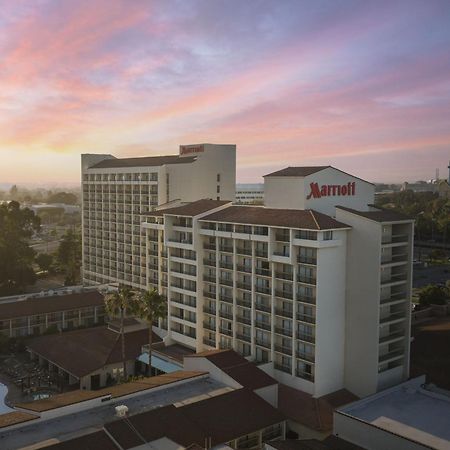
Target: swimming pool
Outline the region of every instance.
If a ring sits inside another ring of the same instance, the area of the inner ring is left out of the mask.
[[[0,383],[0,414],[2,414],[14,411],[13,409],[9,407],[5,404],[4,400],[8,392],[8,388],[4,384]]]

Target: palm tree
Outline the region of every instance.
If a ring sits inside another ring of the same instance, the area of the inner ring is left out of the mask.
[[[152,327],[153,321],[166,316],[166,302],[165,297],[161,296],[155,288],[151,290],[140,293],[137,300],[137,315],[148,323],[148,329],[149,333],[148,338],[148,355],[149,361],[148,368],[149,374],[151,377],[151,353],[153,336]]]
[[[123,366],[123,376],[125,380],[128,378],[126,364],[125,343],[124,322],[124,318],[126,309],[131,307],[134,294],[131,288],[120,284],[118,290],[105,296],[105,304],[106,310],[109,316],[119,316],[120,320],[120,328],[121,346]]]

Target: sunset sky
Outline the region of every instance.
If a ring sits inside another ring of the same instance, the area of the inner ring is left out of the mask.
[[[288,165],[316,165],[331,164],[372,181],[401,181],[433,178],[437,167],[445,178],[450,154],[450,0],[387,1],[192,0],[0,0],[0,183],[78,182],[81,153],[111,153],[119,157],[178,153],[178,145],[203,142],[237,144],[239,182],[259,181],[261,175]]]

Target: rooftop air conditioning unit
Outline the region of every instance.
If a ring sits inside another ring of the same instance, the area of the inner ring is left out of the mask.
[[[128,407],[125,405],[119,405],[115,407],[116,415],[117,417],[122,418],[126,417],[126,416],[128,412]]]

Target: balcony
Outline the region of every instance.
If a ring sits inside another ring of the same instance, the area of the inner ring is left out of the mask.
[[[237,288],[246,290],[251,291],[252,289],[251,285],[250,283],[246,283],[244,282],[238,281],[236,285],[237,285]]]
[[[313,316],[297,313],[297,315],[296,317],[298,321],[314,324],[315,322],[315,316]]]
[[[216,331],[216,327],[215,324],[209,323],[211,322],[204,321],[203,324],[204,329],[206,329],[210,331]]]
[[[314,363],[315,359],[314,355],[305,353],[306,352],[301,352],[297,351],[296,353],[296,357],[303,360]]]
[[[313,382],[314,380],[314,376],[310,373],[303,371],[297,369],[295,373],[297,377]]]
[[[252,272],[252,267],[250,266],[241,265],[237,265],[237,271],[241,272],[250,273]]]
[[[203,248],[206,250],[216,250],[216,246],[215,244],[205,243],[204,242]]]
[[[299,255],[297,259],[297,262],[301,264],[316,265],[317,263],[317,259],[313,257],[309,257],[301,255]]]
[[[240,316],[242,315],[237,315],[236,317],[236,321],[239,323],[247,325],[251,325],[251,319],[250,317]]]
[[[223,278],[219,278],[219,282],[220,284],[232,287],[233,285],[233,280],[231,279]]]
[[[255,309],[259,311],[261,311],[269,313],[271,312],[271,307],[272,306],[259,303],[256,303],[255,305]]]
[[[307,284],[314,285],[316,284],[316,278],[303,275],[298,275],[297,280],[299,282]]]
[[[220,301],[232,304],[233,302],[233,297],[229,295],[221,293],[219,295],[219,299]]]
[[[252,252],[251,248],[236,247],[236,253],[240,255],[251,255],[252,253]]]
[[[262,268],[256,267],[255,269],[255,273],[258,275],[262,276],[271,277],[271,270],[269,269]]]
[[[203,276],[203,281],[211,283],[216,283],[216,276],[206,275]]]
[[[405,301],[406,299],[406,293],[404,292],[398,292],[397,293],[393,293],[390,297],[386,298],[380,300],[380,304],[383,305],[394,302],[398,302]]]
[[[315,297],[314,297],[302,295],[301,294],[297,292],[297,301],[303,303],[312,304],[316,304]]]
[[[266,294],[270,295],[271,293],[271,288],[266,286],[255,285],[255,291],[259,293]]]
[[[393,234],[392,236],[383,238],[382,241],[382,245],[386,245],[399,243],[406,244],[408,243],[408,235],[406,234]]]
[[[290,253],[285,251],[274,251],[273,254],[275,256],[287,258],[290,258]]]
[[[284,372],[290,374],[292,373],[292,368],[289,366],[277,363],[274,363],[274,368],[276,369]]]
[[[393,312],[389,314],[383,318],[380,319],[380,323],[383,324],[394,321],[400,320],[404,320],[406,319],[405,315],[406,317],[405,311],[401,310],[403,311],[399,311]]]
[[[388,278],[380,281],[382,286],[393,283],[402,282],[406,281],[407,279],[407,274],[405,273],[400,273],[396,274],[390,274],[392,275]]]
[[[379,343],[382,344],[387,342],[397,340],[406,338],[405,337],[405,333],[403,329],[402,331],[398,331],[379,338]]]
[[[246,300],[241,299],[237,299],[237,305],[243,307],[247,308],[251,308],[251,302]]]
[[[255,320],[255,327],[266,330],[267,331],[271,331],[271,324],[268,322],[266,322]]]
[[[293,298],[293,293],[292,291],[282,290],[276,290],[275,293],[276,296],[281,298],[290,299],[292,300]]]
[[[237,339],[247,342],[251,343],[251,336],[247,334],[237,333],[236,336]]]
[[[255,251],[255,255],[258,257],[266,258],[268,257],[268,253],[267,249],[265,250],[256,249]]]
[[[274,310],[276,315],[288,318],[292,318],[293,316],[293,310],[284,309],[280,309],[278,308]]]
[[[179,238],[169,238],[168,241],[172,243],[187,244],[192,245],[193,241],[192,242],[192,237],[191,239]]]
[[[224,327],[220,327],[219,330],[220,333],[228,336],[232,336],[233,335],[233,331],[229,329]]]
[[[263,339],[256,337],[255,340],[256,345],[258,345],[266,348],[269,349],[271,348],[270,342],[264,339]]]
[[[214,259],[208,259],[207,258],[203,259],[203,261],[204,265],[212,267],[216,267],[216,260]]]
[[[288,233],[275,233],[275,240],[279,242],[290,242],[290,234]]]
[[[379,356],[379,362],[385,362],[392,359],[396,359],[404,356],[404,350],[402,349],[397,349],[384,354],[383,354]]]
[[[213,347],[217,346],[216,345],[215,339],[211,339],[204,337],[203,339],[203,343],[206,345]]]
[[[314,343],[315,341],[315,336],[310,334],[308,334],[299,333],[296,338],[299,340],[310,343]]]
[[[286,354],[284,355],[292,356],[292,347],[288,347],[275,344],[275,351],[279,353]]]
[[[216,310],[217,309],[206,306],[204,306],[203,308],[203,312],[207,314],[214,315],[216,315]]]
[[[221,245],[220,244],[219,249],[222,252],[230,253],[233,253],[233,246]]]
[[[211,299],[216,299],[216,294],[215,292],[207,291],[203,291],[203,296]]]
[[[292,337],[293,332],[292,329],[288,328],[280,327],[275,327],[275,332],[276,334],[280,334],[285,336]]]
[[[224,261],[219,261],[219,267],[224,269],[233,270],[233,263],[231,263]]]
[[[221,310],[219,312],[219,316],[222,318],[230,320],[234,319],[233,318],[233,314],[229,312]]]
[[[281,272],[277,271],[276,273],[275,271],[275,277],[281,279],[287,280],[289,281],[293,281],[293,273],[291,272]]]

